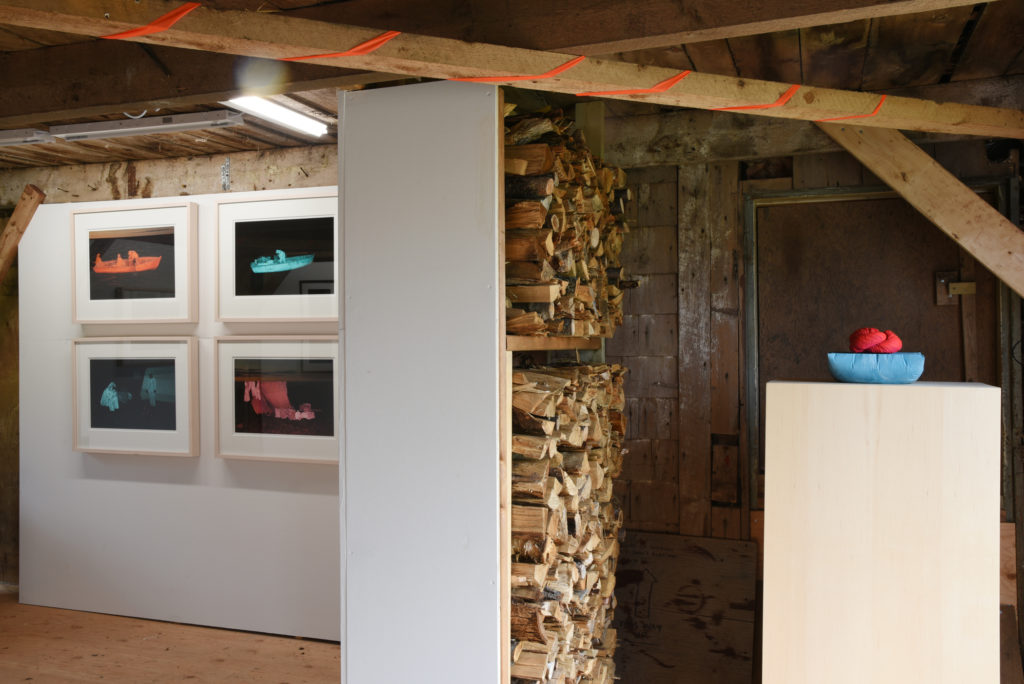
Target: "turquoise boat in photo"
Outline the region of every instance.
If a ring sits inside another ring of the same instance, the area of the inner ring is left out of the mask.
[[[312,262],[314,258],[314,254],[308,254],[292,256],[288,256],[281,250],[275,250],[275,257],[265,256],[261,256],[250,262],[251,270],[255,273],[263,273],[278,272],[292,270],[306,266]]]

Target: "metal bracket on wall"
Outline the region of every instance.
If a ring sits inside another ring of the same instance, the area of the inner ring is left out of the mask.
[[[936,306],[953,305],[958,304],[957,295],[972,295],[976,294],[976,282],[962,282],[958,280],[960,276],[959,271],[939,271],[935,273],[935,290]]]

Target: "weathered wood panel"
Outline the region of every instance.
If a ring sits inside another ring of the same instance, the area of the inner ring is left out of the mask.
[[[866,19],[838,24],[801,29],[801,47],[804,83],[822,87],[859,89],[862,74],[871,21]]]
[[[676,484],[671,482],[645,481],[630,481],[630,515],[628,527],[633,530],[664,532],[678,532],[678,521],[666,515],[666,511],[678,510],[679,489]]]
[[[861,87],[866,91],[937,83],[945,71],[965,25],[972,14],[972,7],[959,7],[928,13],[883,18],[872,22],[870,34],[870,49],[867,55]]]
[[[676,314],[632,314],[624,316],[623,324],[606,344],[606,353],[610,356],[630,357],[635,356],[676,356],[678,340],[677,319]]]
[[[738,74],[727,40],[712,40],[688,44],[684,46],[695,71],[707,73],[734,76]]]
[[[729,506],[713,505],[711,511],[711,537],[718,539],[742,539],[743,532],[742,525],[742,512],[740,508]]]
[[[674,222],[668,227],[649,227],[641,218],[641,227],[631,230],[623,245],[621,258],[628,276],[660,274],[676,274],[677,256],[676,250],[677,238]]]
[[[672,356],[635,356],[629,358],[628,366],[629,370],[625,377],[625,391],[627,396],[665,398],[678,396],[678,371],[676,358]]]
[[[1007,74],[1014,60],[1021,52],[1021,46],[1024,42],[1024,3],[1016,1],[1008,2],[991,2],[987,3],[956,66],[951,79],[957,81],[987,78]]]
[[[616,613],[619,647],[616,653],[617,671],[623,684],[678,684],[682,682],[714,682],[718,684],[750,684],[753,651],[756,547],[753,543],[658,534],[628,533],[623,543],[616,588],[618,606]]]
[[[103,163],[7,170],[0,174],[0,206],[15,204],[26,184],[35,184],[47,194],[47,203],[99,201],[153,197],[168,197],[238,191],[328,186],[337,184],[337,145],[332,145],[313,146],[207,156],[174,158],[143,161]]]
[[[712,457],[712,477],[711,498],[714,503],[727,504],[736,504],[738,500],[739,478],[739,451],[738,446],[723,444],[713,446]]]
[[[626,291],[624,324],[606,347],[607,359],[623,363],[630,369],[626,377],[628,455],[625,460],[623,490],[629,500],[625,522],[628,529],[678,532],[678,432],[677,291],[677,199],[676,168],[667,167],[641,170],[628,176],[636,199],[626,211],[641,227],[634,230],[626,241],[621,260],[625,273],[640,280],[640,287]],[[664,475],[674,467],[675,471],[670,478]]]
[[[799,189],[806,189],[830,187],[860,186],[863,181],[863,165],[849,154],[844,152],[834,152],[808,155],[801,155],[793,157],[793,187]]]
[[[627,435],[630,439],[638,439],[642,436],[654,439],[664,439],[671,440],[678,439],[678,400],[665,398],[627,398],[627,416],[628,420]]]
[[[18,401],[18,360],[19,356],[18,335],[18,272],[16,266],[9,270],[0,285],[0,583],[18,584],[19,577],[19,424]],[[0,231],[6,225],[8,215],[0,212]]]
[[[679,331],[680,476],[679,517],[681,533],[702,536],[708,534],[710,523],[710,475],[711,469],[710,406],[711,309],[709,291],[710,247],[709,226],[711,209],[707,200],[710,190],[710,170],[707,164],[679,168]]]
[[[800,30],[793,30],[731,38],[727,41],[739,76],[744,77],[779,81],[791,83],[803,83],[801,63]]]

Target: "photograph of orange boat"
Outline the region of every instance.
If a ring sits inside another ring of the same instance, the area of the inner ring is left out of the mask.
[[[141,256],[134,250],[129,250],[127,260],[118,254],[115,260],[103,261],[100,254],[97,254],[92,269],[97,273],[127,273],[147,271],[156,269],[160,264],[162,256]]]
[[[175,294],[174,241],[173,226],[159,226],[97,231],[92,232],[89,239],[90,269],[90,300],[174,298]]]

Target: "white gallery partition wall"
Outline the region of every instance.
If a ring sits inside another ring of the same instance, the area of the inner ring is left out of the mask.
[[[499,300],[498,242],[499,119],[497,88],[482,85],[445,82],[342,94],[340,105],[340,213],[344,255],[343,350],[345,430],[342,459],[342,680],[348,684],[393,684],[397,682],[493,683],[499,681],[499,664],[508,647],[500,643],[498,453],[499,318],[505,304]]]
[[[245,193],[83,204],[53,204],[40,206],[19,247],[20,336],[21,504],[20,598],[23,603],[331,640],[339,637],[337,448],[325,462],[299,462],[304,447],[273,454],[241,450],[227,458],[218,456],[218,430],[233,430],[233,418],[214,404],[219,370],[229,392],[236,377],[216,363],[217,338],[263,339],[268,336],[330,337],[330,349],[304,361],[309,368],[329,369],[335,355],[335,321],[283,322],[272,320],[226,323],[217,320],[217,279],[226,262],[217,245],[218,202],[243,202],[261,217],[266,202],[296,202],[306,208],[308,198],[329,198],[330,215],[335,214],[336,187],[285,192]],[[102,290],[98,270],[122,271],[147,262],[147,247],[158,251],[173,239],[175,248],[165,248],[159,269],[171,269],[174,297],[195,296],[178,310],[188,320],[189,303],[198,305],[195,321],[155,322],[143,288]],[[281,397],[263,393],[265,406],[277,400],[281,425],[290,420],[306,432],[318,421],[337,436],[337,412],[329,397],[297,403],[290,414]],[[295,289],[329,290],[335,241],[323,224],[330,255],[323,265],[311,264]],[[72,241],[81,248],[76,291],[91,288],[78,307],[78,320],[89,319],[91,305],[105,305],[97,316],[117,323],[73,322]],[[136,247],[109,247],[110,231],[135,231]],[[89,387],[89,371],[120,377],[116,387]],[[145,429],[119,429],[117,420],[131,420],[132,411]],[[191,293],[181,269],[194,265],[196,289]],[[80,391],[77,432],[72,395],[77,379]],[[156,208],[191,205],[193,216]],[[191,220],[196,230],[193,245],[183,227]],[[74,216],[90,217],[77,222],[81,234],[71,237]],[[284,380],[271,386],[281,396]],[[250,273],[240,287],[257,282]]]

